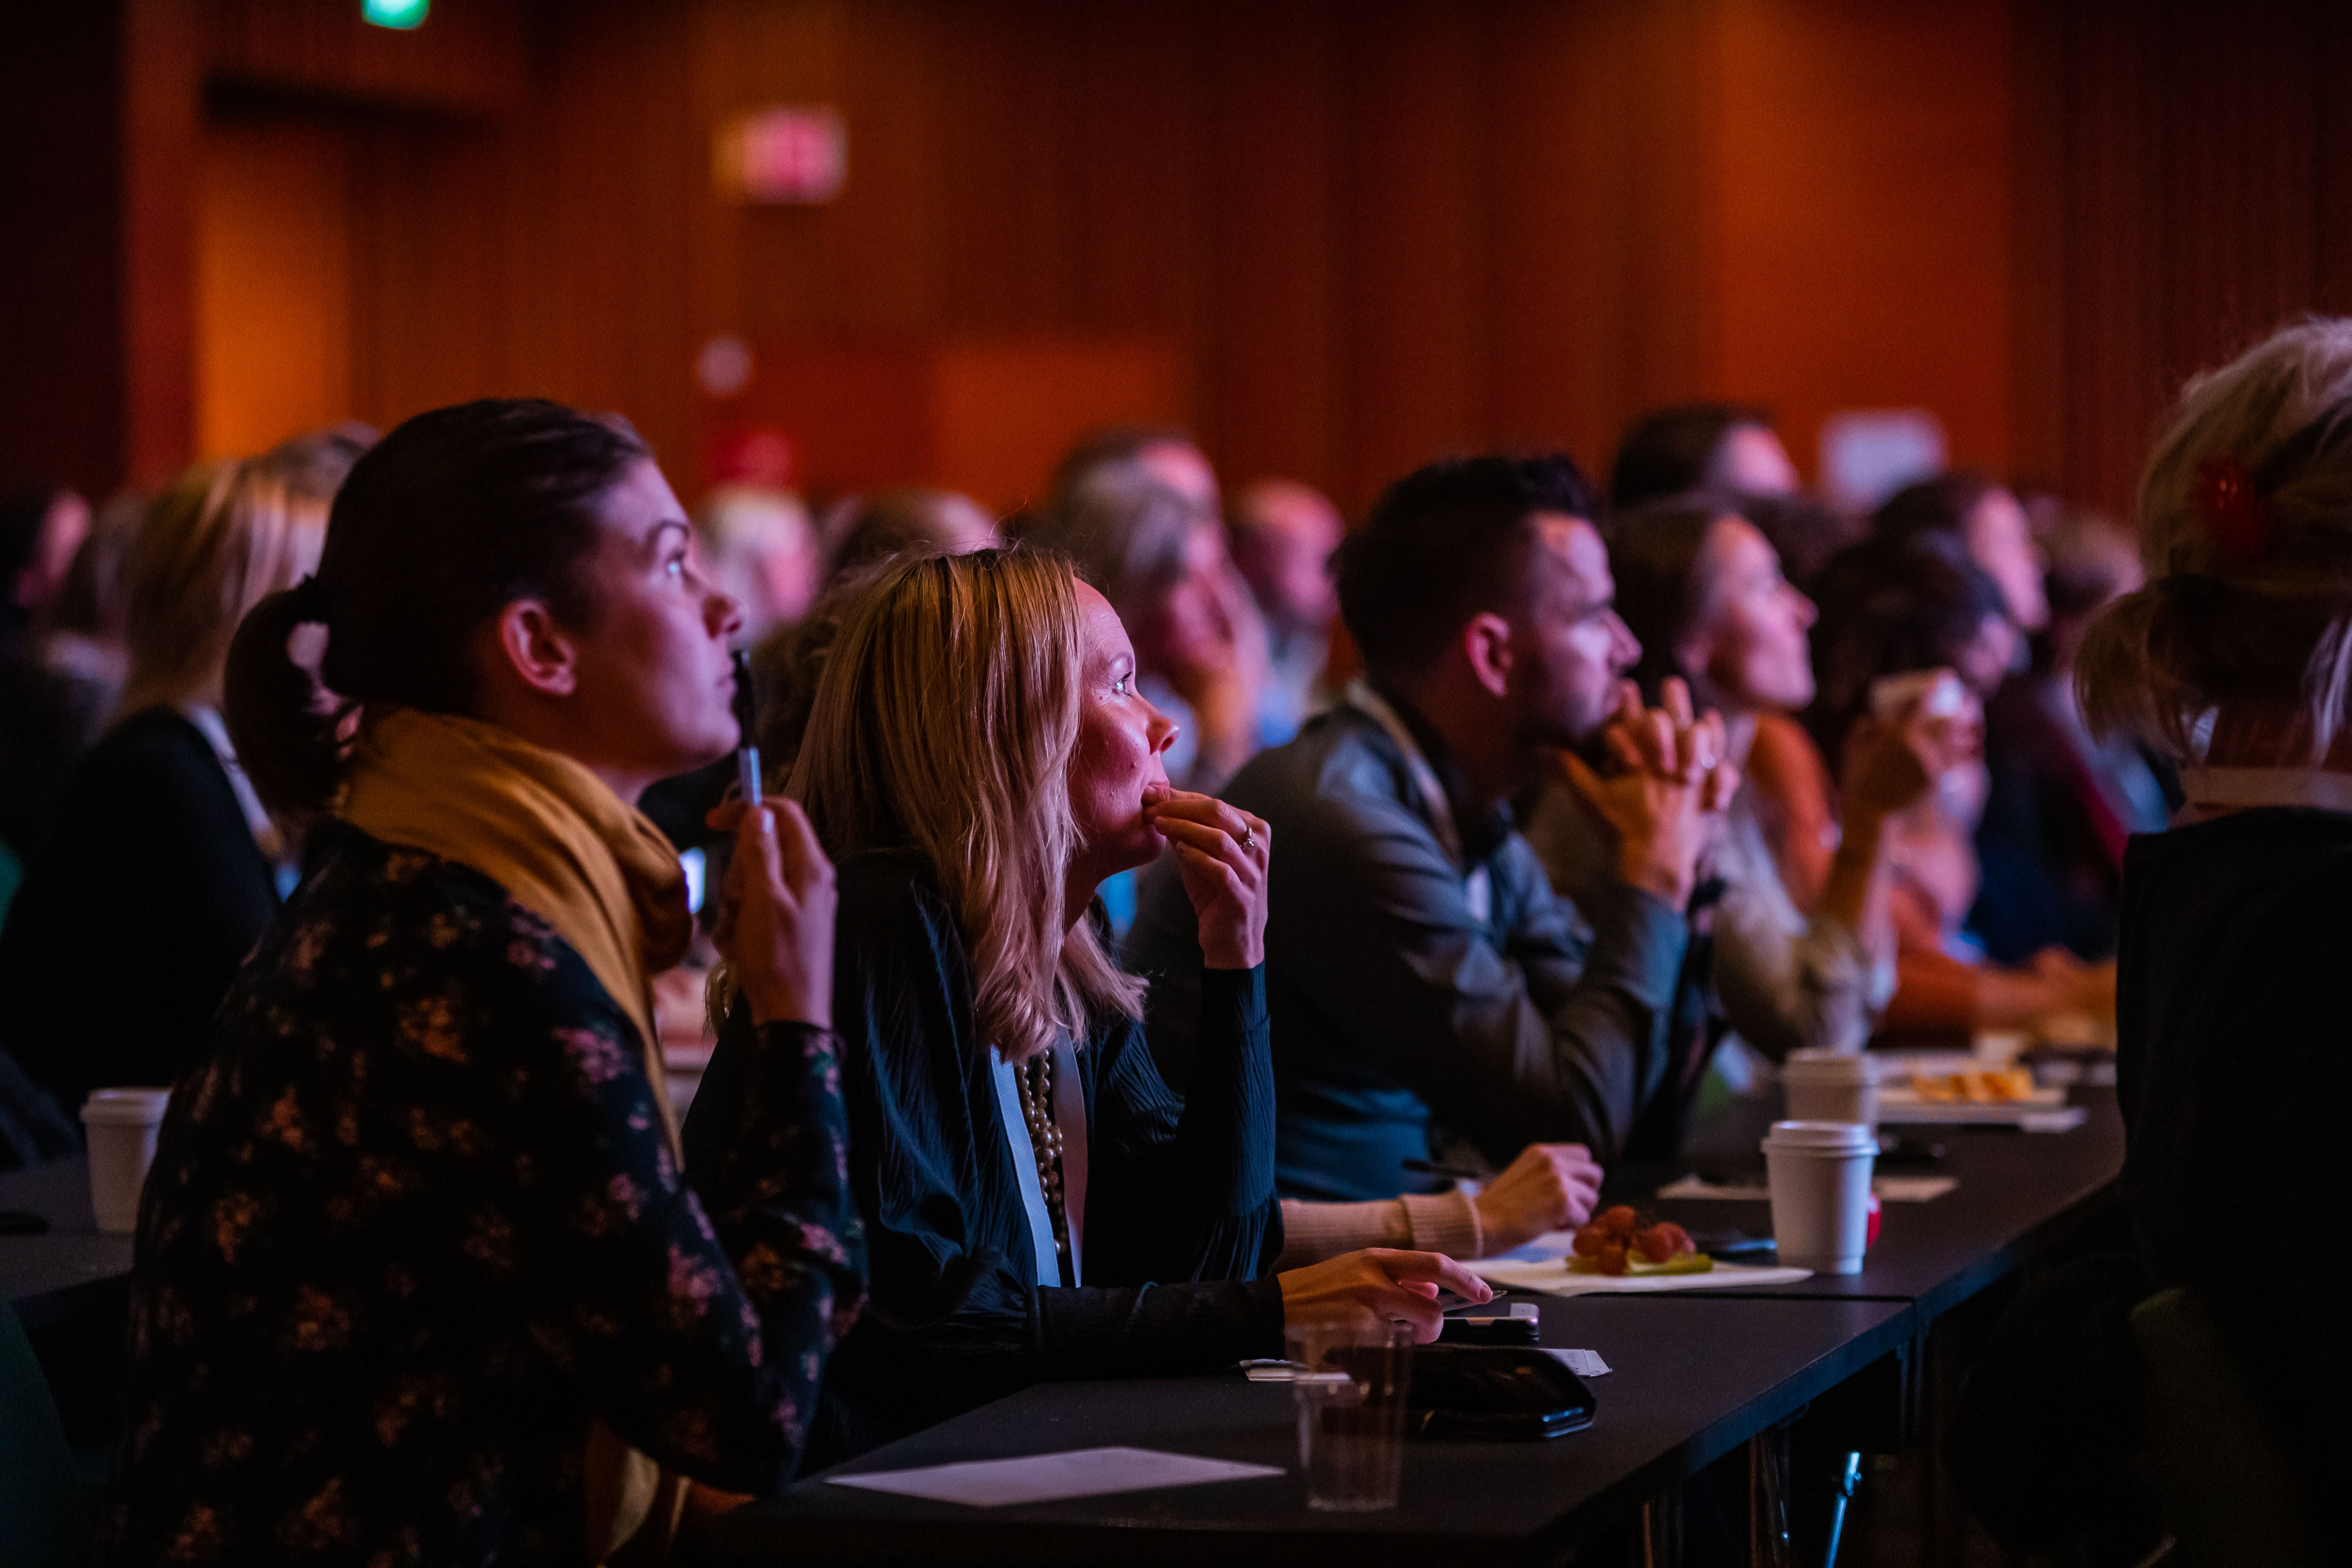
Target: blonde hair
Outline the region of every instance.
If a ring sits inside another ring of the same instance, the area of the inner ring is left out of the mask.
[[[372,428],[348,422],[299,436],[256,458],[205,463],[189,469],[153,502],[124,555],[122,595],[130,667],[120,711],[126,713],[190,697],[218,686],[237,625],[262,598],[295,584],[320,559],[331,501],[356,458],[375,438]]]
[[[1063,1032],[1083,1040],[1094,1017],[1108,1010],[1140,1016],[1144,983],[1117,968],[1090,921],[1065,910],[1065,877],[1078,839],[1066,780],[1080,726],[1083,643],[1076,580],[1066,561],[1033,550],[906,558],[886,566],[847,606],[824,667],[788,792],[804,805],[826,852],[837,861],[870,849],[909,848],[928,862],[971,953],[979,1033],[1005,1059],[1017,1062],[1050,1047]]]
[[[2286,747],[2317,762],[2346,726],[2352,696],[2352,320],[2313,318],[2286,326],[2224,366],[2190,380],[2139,485],[2138,520],[2147,584],[2115,602],[2089,628],[2076,663],[2076,689],[2087,721],[2098,731],[2126,729],[2187,760],[2199,760],[2214,715],[2233,704],[2285,704],[2299,710]],[[2244,471],[2268,515],[2267,542],[2250,555],[2234,554],[2199,506],[2209,466],[2222,461]]]

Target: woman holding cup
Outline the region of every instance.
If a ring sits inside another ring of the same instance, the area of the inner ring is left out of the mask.
[[[648,977],[680,956],[691,929],[678,860],[630,803],[647,783],[713,761],[737,743],[728,649],[740,613],[699,576],[684,513],[640,440],[625,426],[541,402],[500,400],[419,415],[362,458],[334,503],[317,575],[257,605],[231,649],[226,720],[262,800],[311,826],[305,879],[231,990],[212,1051],[174,1093],[140,1214],[126,1428],[101,1535],[111,1563],[301,1561],[600,1562],[635,1533],[674,1527],[685,1477],[739,1491],[772,1489],[793,1469],[824,1354],[861,1297],[860,1237],[846,1190],[830,1024],[833,879],[795,807],[736,805],[727,947],[744,997],[744,1074],[722,1160],[684,1184],[652,1030]],[[289,648],[297,627],[324,627],[323,693]]]
[[[873,1248],[872,1308],[834,1358],[810,1448],[812,1465],[851,1456],[1042,1379],[1204,1372],[1282,1353],[1285,1321],[1336,1310],[1437,1334],[1440,1287],[1481,1302],[1492,1292],[1454,1261],[1427,1253],[1376,1248],[1271,1275],[1281,1236],[1273,1179],[1274,1108],[1262,956],[1269,828],[1216,799],[1171,789],[1160,762],[1174,727],[1135,690],[1135,653],[1110,603],[1047,552],[994,550],[898,561],[844,605],[790,782],[840,873],[841,924],[835,986],[855,1192]],[[1109,956],[1096,896],[1104,879],[1152,858],[1171,846],[1197,918],[1206,968],[1185,1097],[1166,1089],[1140,1023],[1144,985]],[[751,1032],[740,1003],[729,1016],[686,1131],[696,1166],[753,1159],[732,1142],[732,1105],[749,1082]]]
[[[1729,501],[1689,496],[1641,508],[1620,520],[1611,550],[1619,610],[1643,649],[1635,675],[1653,691],[1672,677],[1686,682],[1696,705],[1722,712],[1732,762],[1743,767],[1743,784],[1727,811],[1713,865],[1726,885],[1715,919],[1715,982],[1727,1018],[1748,1043],[1779,1062],[1798,1052],[1858,1053],[1894,987],[1894,939],[1887,909],[1895,829],[1903,815],[1930,795],[1939,775],[1974,757],[1979,732],[1963,715],[1935,700],[1929,685],[1856,723],[1847,743],[1842,831],[1825,885],[1815,898],[1786,886],[1766,827],[1771,808],[1744,774],[1744,759],[1764,715],[1797,713],[1813,702],[1815,685],[1808,633],[1816,616],[1812,604],[1785,579],[1771,544]]]

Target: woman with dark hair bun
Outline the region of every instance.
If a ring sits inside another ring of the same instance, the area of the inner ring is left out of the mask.
[[[1941,772],[1974,758],[1978,733],[1954,716],[1935,712],[1924,691],[1883,716],[1863,718],[1849,743],[1841,832],[1822,887],[1800,891],[1787,886],[1767,835],[1771,810],[1755,779],[1745,779],[1727,811],[1713,865],[1726,885],[1714,921],[1714,977],[1726,1017],[1748,1043],[1778,1061],[1799,1048],[1861,1050],[1894,986],[1894,941],[1887,910],[1892,826],[1926,795]],[[1738,502],[1699,495],[1650,505],[1620,517],[1611,556],[1620,613],[1643,647],[1635,676],[1654,693],[1670,678],[1685,680],[1696,703],[1725,714],[1729,755],[1744,767],[1763,719],[1802,711],[1816,692],[1807,633],[1816,618],[1812,603],[1783,576],[1780,556]]]
[[[721,1158],[688,1190],[655,1050],[648,977],[678,958],[691,930],[680,865],[631,803],[649,782],[716,759],[738,742],[728,647],[740,612],[698,574],[683,511],[634,431],[541,401],[495,401],[434,411],[402,425],[358,462],[334,504],[317,574],[257,605],[231,647],[226,721],[263,801],[309,827],[304,880],[230,991],[211,1052],[175,1089],[140,1215],[126,1426],[101,1542],[108,1562],[598,1563],[643,1531],[674,1529],[688,1478],[740,1492],[772,1489],[793,1468],[824,1355],[862,1297],[861,1237],[845,1189],[844,1122],[830,1033],[833,875],[795,805],[736,802],[714,816],[738,836],[717,930],[754,1025]],[[323,692],[289,648],[300,626],[324,627]]]
[[[1823,613],[1811,638],[1819,691],[1806,720],[1822,754],[1841,766],[1840,785],[1853,788],[1850,740],[1885,696],[1885,680],[1951,671],[1960,689],[1948,693],[1972,728],[1982,730],[1982,702],[2007,679],[2021,642],[2001,589],[1955,536],[1928,529],[1909,535],[1879,533],[1832,558],[1814,585]],[[1948,1035],[2037,1026],[2063,1016],[2072,1028],[2109,1013],[2114,996],[2113,965],[2086,966],[2063,949],[2045,950],[2017,968],[1990,963],[1964,926],[1981,876],[1972,840],[1987,787],[1984,763],[1974,758],[1944,771],[1933,793],[1889,824],[1889,856],[1894,874],[1889,906],[1897,939],[1897,985],[1884,1016],[1888,1031],[1904,1034]]]

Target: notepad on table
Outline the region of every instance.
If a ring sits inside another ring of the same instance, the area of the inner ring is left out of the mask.
[[[1110,1447],[992,1460],[971,1461],[899,1470],[827,1477],[832,1484],[986,1508],[1283,1475],[1280,1468],[1123,1447]]]

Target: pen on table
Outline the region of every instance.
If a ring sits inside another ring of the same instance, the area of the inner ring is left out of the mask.
[[[1467,1167],[1419,1159],[1407,1159],[1402,1162],[1402,1169],[1412,1173],[1435,1175],[1460,1181],[1484,1181],[1487,1179],[1487,1173]]]

